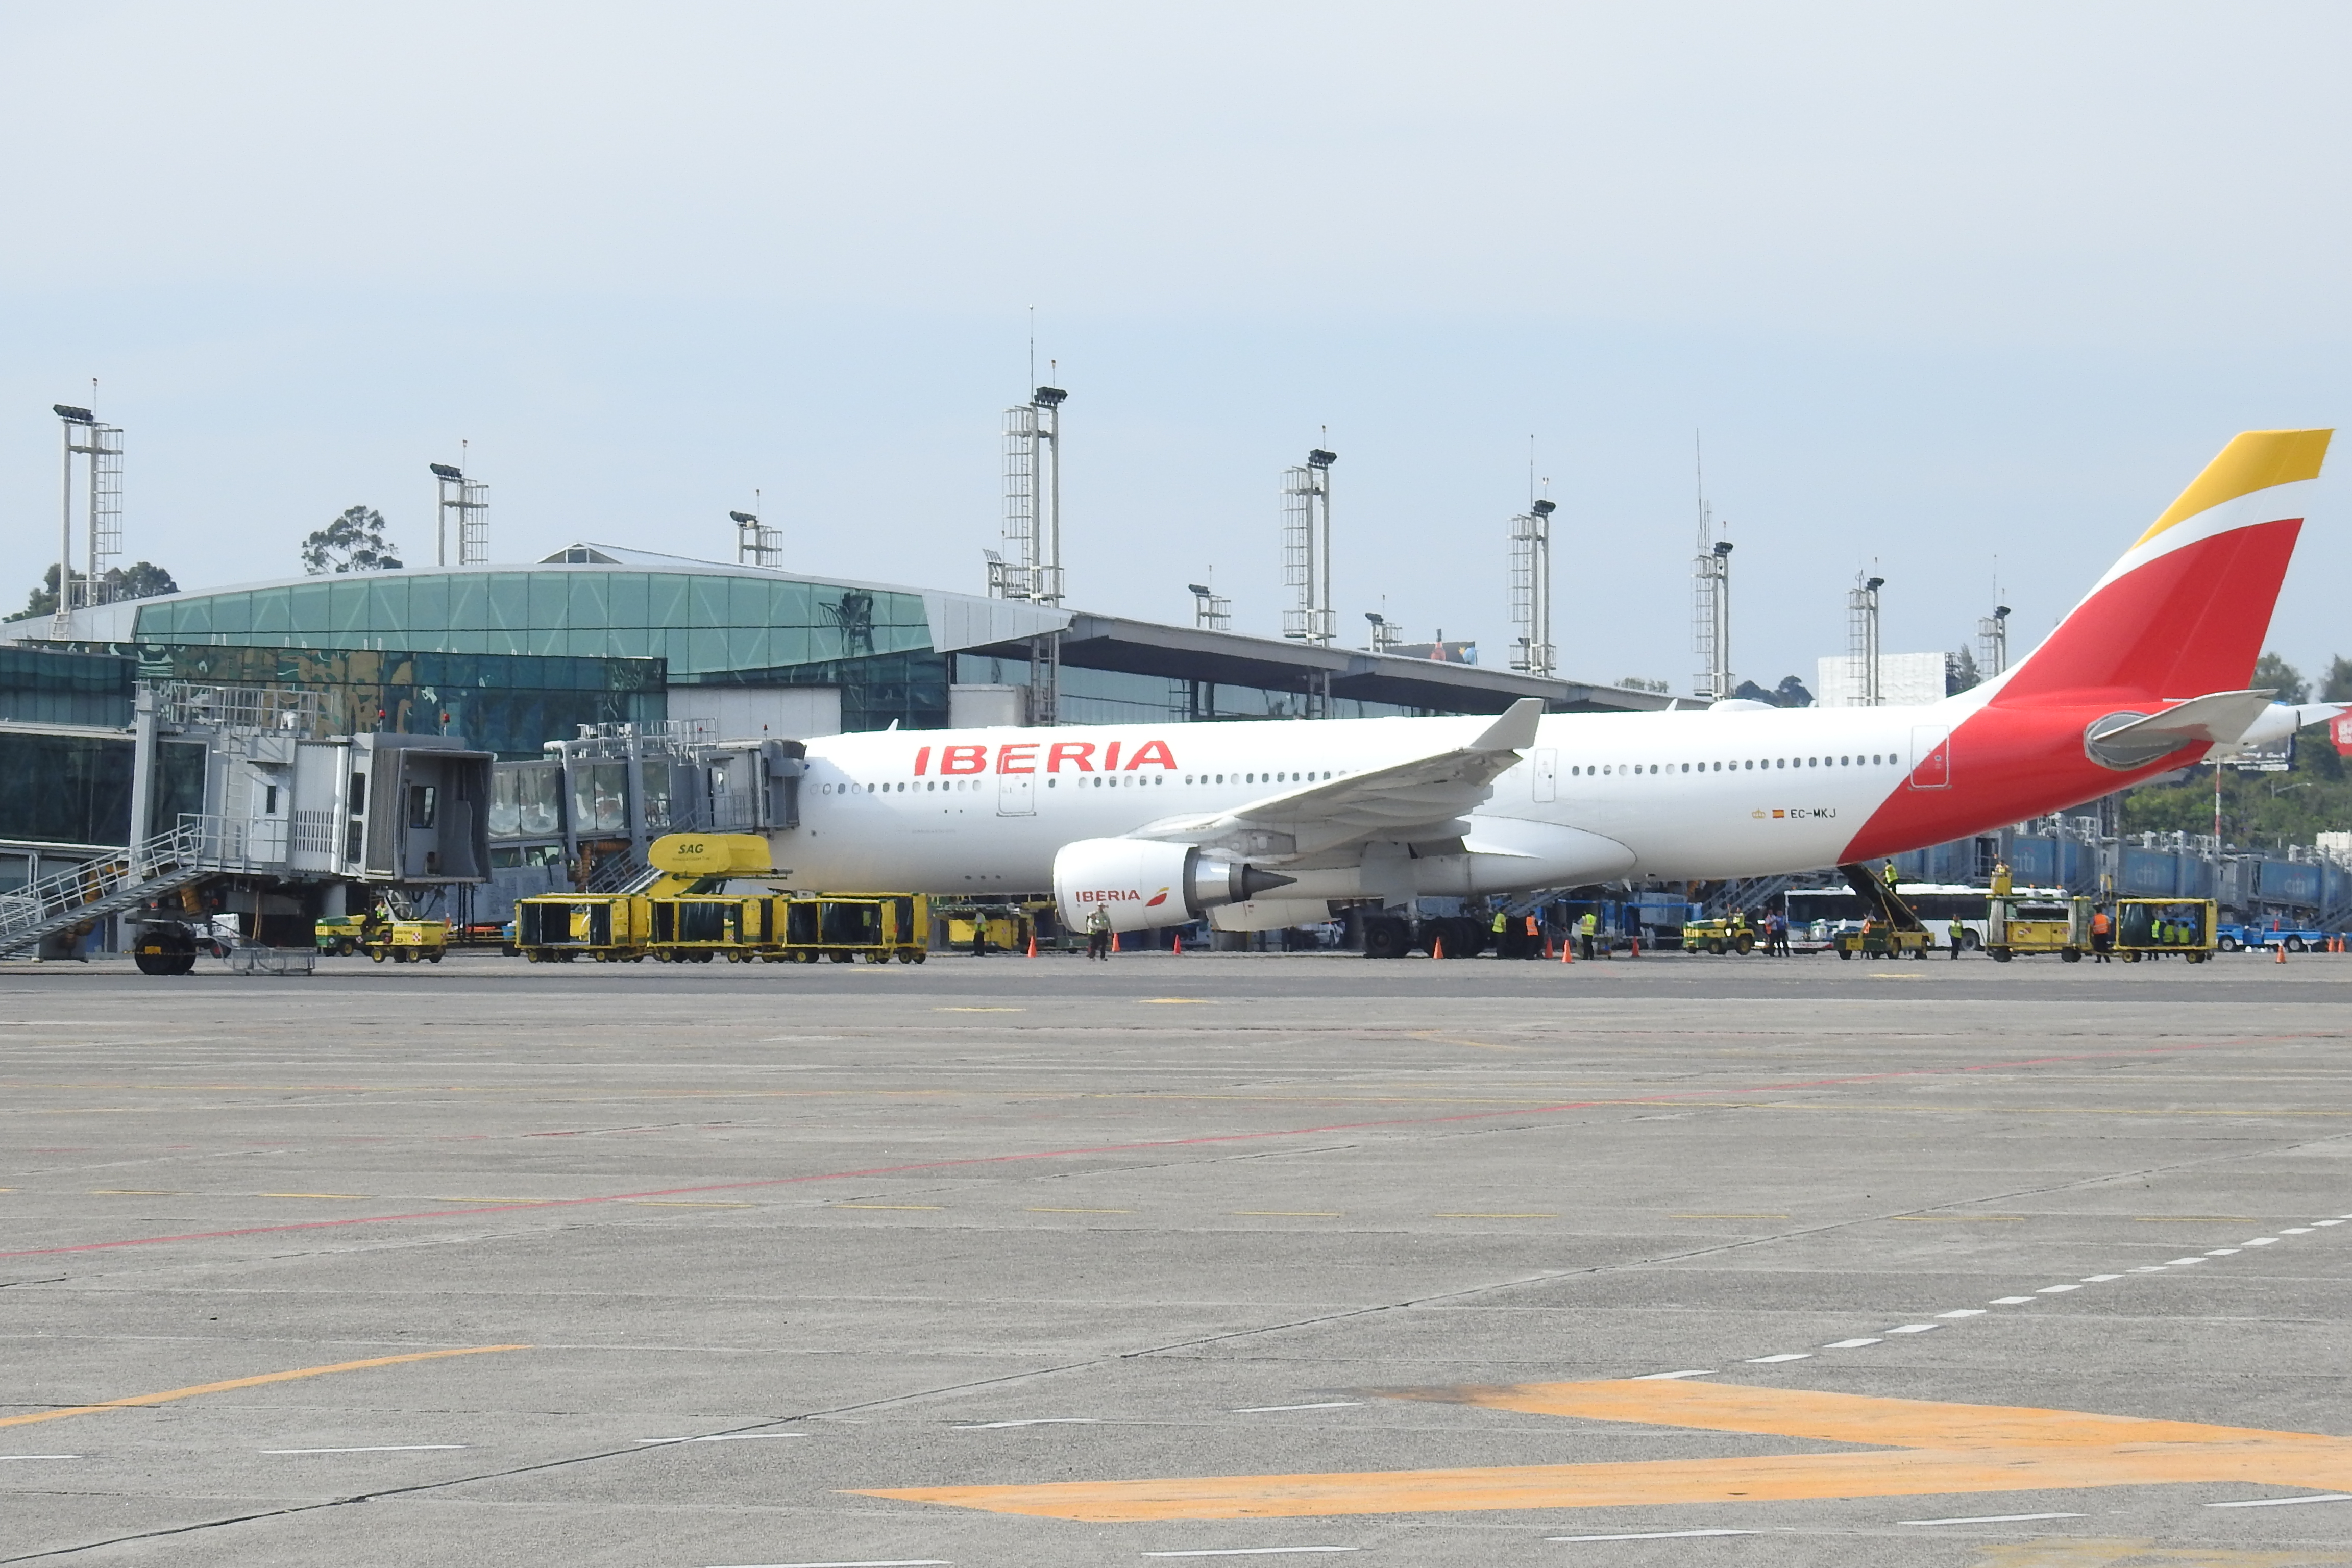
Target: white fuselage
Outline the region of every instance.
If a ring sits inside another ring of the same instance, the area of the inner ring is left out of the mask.
[[[1374,770],[1466,742],[1493,721],[1480,717],[850,733],[809,742],[798,829],[773,835],[775,864],[801,886],[934,892],[1030,891],[1050,887],[1055,851],[1073,841],[1125,836],[1167,817],[1220,816],[1320,780]],[[1624,874],[1675,879],[1753,876],[1831,863],[1876,808],[1901,788],[1957,720],[1948,704],[1937,707],[1552,715],[1542,719],[1538,738],[1470,816],[1471,838],[1524,845],[1548,826],[1578,830],[1624,847]],[[1549,885],[1549,875],[1531,865],[1527,886]]]

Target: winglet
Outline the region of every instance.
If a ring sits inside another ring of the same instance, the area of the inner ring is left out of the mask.
[[[1538,737],[1539,721],[1544,712],[1543,700],[1537,698],[1525,698],[1517,700],[1465,749],[1476,752],[1517,752],[1533,745]]]

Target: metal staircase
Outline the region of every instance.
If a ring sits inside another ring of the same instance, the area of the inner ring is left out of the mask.
[[[0,957],[34,947],[49,935],[144,904],[222,868],[221,844],[211,822],[190,817],[178,828],[157,835],[120,856],[89,862],[0,895]]]
[[[1764,906],[1809,873],[1796,873],[1753,879],[1742,879],[1725,881],[1703,904],[1703,913],[1707,918],[1721,919],[1735,910],[1756,910]]]

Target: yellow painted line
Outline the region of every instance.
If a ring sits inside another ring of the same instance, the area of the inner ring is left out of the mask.
[[[1159,997],[1144,999],[1141,1005],[1212,1005],[1208,998]]]
[[[2352,1479],[2352,1440],[2333,1436],[2021,1407],[1980,1406],[1721,1384],[1626,1381],[1391,1392],[1396,1395],[1547,1415],[1874,1446],[1880,1451],[1769,1455],[1683,1460],[876,1489],[860,1494],[1094,1523],[1749,1502],[2224,1482],[2338,1491]]]
[[[2030,1216],[2009,1215],[1918,1215],[1887,1216],[1895,1221],[1911,1223],[2022,1222]]]
[[[347,1372],[463,1356],[501,1352],[534,1348],[527,1344],[502,1344],[393,1355],[249,1376],[84,1405],[0,1417],[0,1427],[27,1425],[116,1409],[157,1405],[201,1395]]]
[[[931,1010],[950,1013],[1018,1013],[1027,1011],[1024,1007],[971,1006],[937,1006]]]
[[[111,1189],[91,1190],[90,1195],[193,1195],[187,1192],[162,1190]]]
[[[372,1194],[359,1194],[320,1193],[261,1193],[257,1196],[278,1199],[304,1199],[346,1201],[365,1201]]]
[[[746,1209],[757,1207],[755,1204],[745,1202],[655,1200],[628,1200],[630,1206],[655,1206],[734,1209]]]
[[[1437,1213],[1431,1217],[1477,1219],[1527,1219],[1559,1217],[1555,1213]]]
[[[1136,1212],[1129,1209],[1108,1208],[1083,1208],[1031,1206],[1024,1212],[1042,1213],[1126,1215]]]
[[[944,1205],[925,1205],[845,1202],[828,1205],[836,1208],[868,1209],[899,1211],[940,1211]]]
[[[1244,1217],[1342,1217],[1340,1211],[1229,1211],[1230,1215]]]

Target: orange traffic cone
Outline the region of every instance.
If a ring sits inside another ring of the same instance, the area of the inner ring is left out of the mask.
[[[1431,956],[1434,959],[1443,959],[1444,955],[1443,947],[1442,937],[1433,939]]]
[[[1183,952],[1181,944],[1181,932],[1174,934],[1172,941],[1172,953],[1180,956]]]
[[[1559,960],[1563,964],[1573,963],[1574,937],[1564,938],[1560,944]]]
[[[1111,952],[1115,954],[1120,951],[1119,942],[1119,933],[1113,931],[1112,936]]]
[[[1547,934],[1544,944],[1543,956],[1547,961],[1553,957],[1553,944],[1550,937]]]
[[[2286,952],[2284,944],[2282,942],[2274,945],[2275,962],[2284,964],[2286,961]]]
[[[1037,954],[1037,947],[1034,928],[1031,927],[1027,947],[1027,956],[1034,959]]]

